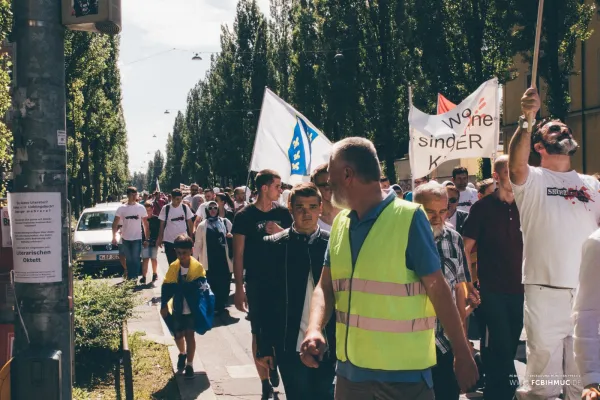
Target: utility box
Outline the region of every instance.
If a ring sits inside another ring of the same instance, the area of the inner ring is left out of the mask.
[[[54,350],[32,349],[20,353],[15,356],[11,364],[11,395],[13,399],[33,399],[56,400],[69,400],[67,399],[62,399],[62,391],[61,350]]]
[[[118,34],[121,30],[121,0],[61,0],[62,8],[62,19],[63,25],[72,30],[95,32],[110,34]]]

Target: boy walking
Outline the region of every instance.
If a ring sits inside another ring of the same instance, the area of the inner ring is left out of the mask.
[[[176,237],[173,244],[177,258],[169,267],[161,288],[161,315],[174,336],[179,353],[177,367],[178,372],[185,371],[183,376],[187,379],[194,379],[193,360],[196,346],[195,339],[195,332],[201,330],[202,318],[207,316],[201,314],[199,305],[200,299],[209,288],[206,282],[206,273],[201,263],[192,257],[193,242],[191,238],[183,234]],[[211,317],[214,309],[208,311]],[[213,309],[214,307],[214,295],[213,297]]]

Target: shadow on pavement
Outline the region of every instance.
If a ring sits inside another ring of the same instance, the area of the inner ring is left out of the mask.
[[[152,394],[152,400],[180,400],[181,396],[179,392],[177,381],[175,375],[166,383],[165,387],[156,392]]]
[[[194,379],[185,379],[182,374],[177,374],[175,378],[178,384],[181,400],[194,400],[198,398],[200,394],[206,391],[210,388],[210,383],[208,377],[205,373],[201,372],[197,372]]]
[[[231,325],[236,323],[240,321],[240,319],[238,318],[232,317],[229,312],[229,310],[226,310],[219,314],[220,315],[215,315],[214,320],[213,327],[218,327]]]

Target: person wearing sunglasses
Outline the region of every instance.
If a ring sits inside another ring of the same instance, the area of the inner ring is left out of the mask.
[[[462,229],[465,222],[468,216],[468,213],[464,211],[458,209],[458,205],[460,197],[460,193],[458,189],[453,185],[446,185],[446,189],[448,194],[448,217],[446,221],[446,225],[453,229],[462,234]]]
[[[527,336],[527,367],[523,385],[516,393],[517,398],[555,398],[562,394],[568,400],[580,398],[584,385],[600,383],[571,379],[570,386],[562,383],[573,375],[590,376],[588,368],[597,362],[598,354],[594,354],[596,361],[581,364],[586,366],[582,369],[577,367],[574,356],[574,321],[572,314],[577,288],[580,284],[580,267],[582,260],[582,248],[586,240],[598,227],[600,219],[600,183],[591,176],[576,173],[571,164],[571,158],[577,151],[579,146],[570,128],[558,119],[548,119],[529,127],[528,117],[535,118],[542,104],[536,88],[528,88],[521,100],[522,115],[509,147],[509,175],[521,223],[524,245],[522,270],[525,296],[524,323]],[[595,338],[598,331],[598,322],[591,318],[588,322],[590,329],[582,337],[577,334],[577,339],[588,340],[587,334],[593,333]],[[531,152],[538,153],[542,162],[539,167],[530,166],[528,162]],[[583,354],[577,353],[576,357],[591,357],[593,353]],[[580,291],[589,282],[581,281]],[[539,377],[552,376],[555,381]],[[591,290],[597,290],[597,284]]]
[[[333,221],[338,214],[340,210],[332,205],[331,199],[332,195],[331,189],[329,183],[328,162],[321,165],[312,173],[311,180],[318,188],[322,199],[322,211],[318,221],[318,226],[324,230],[330,232],[332,227]]]
[[[222,314],[225,310],[230,290],[231,275],[233,268],[232,260],[227,241],[233,237],[231,233],[232,225],[230,219],[219,217],[219,207],[216,201],[209,201],[205,209],[206,213],[196,231],[193,255],[202,265],[207,272],[207,280],[215,295],[215,315]]]

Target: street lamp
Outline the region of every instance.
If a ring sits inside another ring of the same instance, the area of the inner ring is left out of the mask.
[[[167,110],[165,110],[164,114],[170,114],[170,112],[167,108]]]
[[[153,138],[157,138],[156,133],[155,135],[154,133]]]
[[[252,117],[254,115],[252,111],[248,111],[246,115],[248,118]]]
[[[337,62],[343,61],[345,57],[344,56],[340,50],[339,49],[334,57],[334,60]]]
[[[198,53],[195,53],[195,54],[192,58],[193,61],[201,61],[202,59],[201,55],[200,57]]]

